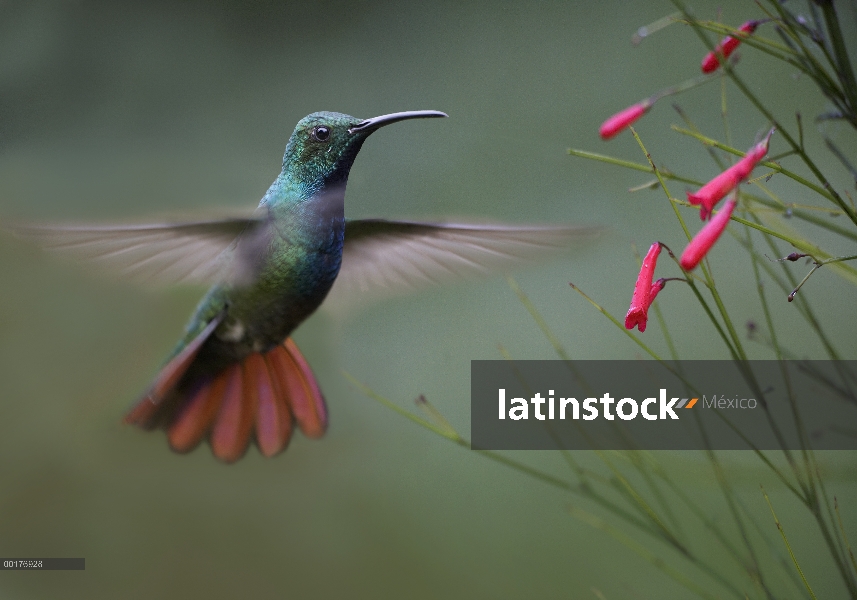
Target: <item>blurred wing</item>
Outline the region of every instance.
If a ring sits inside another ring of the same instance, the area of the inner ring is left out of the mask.
[[[341,270],[325,304],[336,311],[363,299],[412,291],[426,286],[509,270],[570,246],[573,241],[593,237],[601,229],[582,227],[530,227],[402,222],[379,220],[347,221]]]
[[[32,241],[46,249],[88,261],[145,284],[204,283],[239,280],[251,271],[253,258],[267,239],[267,220],[260,218],[235,218],[197,222],[104,226],[13,225],[10,229],[16,236]]]

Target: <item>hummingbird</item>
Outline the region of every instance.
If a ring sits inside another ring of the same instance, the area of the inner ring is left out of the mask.
[[[150,430],[164,429],[171,449],[185,454],[207,440],[215,457],[228,464],[239,460],[254,441],[262,455],[269,458],[286,449],[296,425],[310,439],[324,435],[329,417],[321,389],[310,367],[290,335],[329,295],[350,302],[356,295],[373,289],[400,290],[509,267],[549,250],[567,246],[571,239],[591,232],[592,228],[499,226],[380,220],[346,220],[344,210],[345,187],[355,158],[368,137],[382,127],[409,119],[447,117],[442,111],[424,110],[392,113],[364,120],[336,112],[316,112],[299,120],[287,144],[280,172],[251,216],[162,223],[114,225],[15,225],[15,233],[55,250],[67,252],[103,264],[146,283],[206,283],[212,285],[189,320],[184,333],[148,389],[125,415],[125,422]]]

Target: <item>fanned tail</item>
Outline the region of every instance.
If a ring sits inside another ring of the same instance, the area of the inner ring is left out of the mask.
[[[217,325],[210,325],[163,368],[149,391],[126,415],[125,421],[150,429],[160,426],[166,430],[170,447],[183,454],[192,450],[207,437],[214,455],[224,462],[230,463],[242,458],[253,438],[263,456],[272,457],[287,448],[295,422],[307,438],[318,438],[324,434],[328,423],[326,406],[317,382],[307,362],[294,342],[290,338],[266,353],[252,353],[239,362],[230,365],[214,376],[191,382],[187,389],[176,390],[205,340]]]

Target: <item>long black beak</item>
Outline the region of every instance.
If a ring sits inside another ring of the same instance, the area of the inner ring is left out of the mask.
[[[363,121],[348,130],[350,134],[361,132],[371,132],[383,126],[403,120],[419,118],[430,118],[447,117],[448,115],[440,111],[428,110],[422,111],[409,111],[393,113],[372,118]]]

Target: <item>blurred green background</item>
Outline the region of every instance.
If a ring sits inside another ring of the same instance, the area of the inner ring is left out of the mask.
[[[604,117],[696,72],[705,50],[692,30],[677,24],[632,48],[631,33],[674,10],[669,2],[395,2],[0,2],[0,219],[108,221],[226,207],[252,208],[278,173],[286,140],[300,117],[322,109],[366,117],[413,108],[444,110],[450,119],[399,124],[370,137],[351,172],[346,209],[349,217],[480,219],[505,222],[598,224],[610,228],[597,242],[515,276],[574,358],[634,358],[639,349],[568,287],[571,280],[618,317],[625,314],[638,267],[631,248],[660,240],[680,250],[684,238],[661,191],[626,192],[649,177],[570,157],[569,146],[644,160],[628,133],[605,145],[596,133]],[[294,336],[313,366],[328,400],[332,427],[322,443],[296,437],[287,454],[263,461],[254,449],[235,466],[220,465],[204,447],[186,457],[171,454],[163,437],[120,425],[121,417],[169,352],[202,289],[142,290],[55,259],[4,236],[0,240],[0,556],[86,557],[86,572],[0,572],[0,596],[7,598],[297,597],[518,598],[593,597],[593,587],[609,598],[684,598],[687,592],[610,538],[567,515],[565,495],[445,441],[369,400],[346,382],[343,369],[406,408],[422,393],[463,433],[469,430],[469,360],[499,357],[498,343],[520,359],[554,359],[553,350],[502,277],[436,290],[374,306],[344,321],[319,314]],[[757,485],[765,483],[819,596],[843,593],[807,516],[753,458],[736,453],[724,456],[752,512],[769,532],[773,559],[784,555]],[[808,82],[748,50],[740,69],[786,123],[797,108],[810,117],[828,108]],[[656,162],[705,180],[717,171],[698,143],[668,130],[679,119],[666,100],[638,128]],[[728,357],[688,289],[674,284],[658,299],[686,358]],[[852,285],[822,269],[805,289],[844,357],[857,358]],[[711,261],[735,322],[763,321],[746,255],[727,239]],[[714,519],[727,517],[706,463],[698,455],[658,453],[672,474]],[[854,455],[825,454],[824,469],[852,533],[857,522]],[[719,83],[711,83],[677,99],[706,134],[723,138]],[[775,297],[773,312],[790,347],[800,356],[824,358],[821,347],[784,298]],[[729,88],[731,136],[737,148],[748,148],[768,124]],[[695,3],[696,15],[735,24],[760,15],[752,2]],[[826,155],[807,117],[810,150],[822,155],[836,186],[853,191],[846,172]],[[566,478],[559,456],[532,452],[515,457]],[[823,127],[853,157],[857,148],[852,131]],[[771,185],[797,202],[814,202],[806,193],[773,180]],[[678,568],[687,568],[676,554],[652,541],[647,543]],[[645,335],[654,348],[664,352],[663,336],[654,325]],[[841,241],[807,230],[835,252]],[[752,357],[772,357],[762,345],[747,343]],[[847,12],[843,24],[854,40],[855,14]]]

